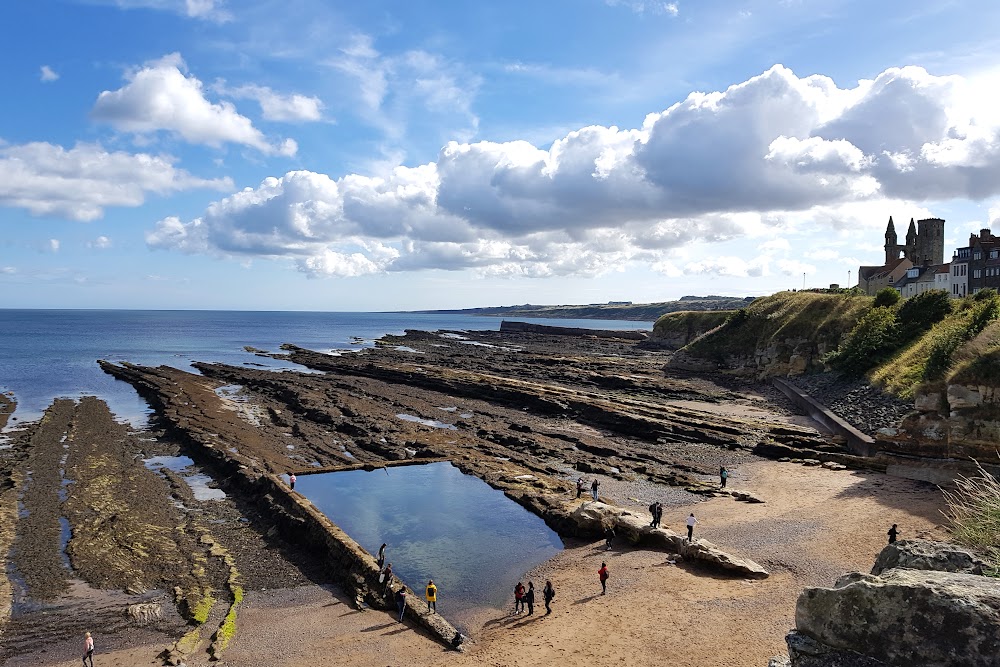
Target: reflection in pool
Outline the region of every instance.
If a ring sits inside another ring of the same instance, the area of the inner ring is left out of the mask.
[[[553,556],[563,548],[560,538],[539,518],[474,476],[466,475],[447,461],[422,465],[400,466],[368,472],[360,470],[299,476],[296,488],[372,555],[383,542],[387,543],[387,561],[393,564],[393,572],[422,597],[427,580],[432,579],[439,588],[438,611],[454,621],[459,612],[482,606],[501,607],[512,602],[512,589],[522,574]],[[539,593],[544,582],[535,582]]]

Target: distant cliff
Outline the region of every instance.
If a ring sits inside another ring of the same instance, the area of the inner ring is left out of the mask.
[[[513,318],[594,319],[654,322],[667,313],[682,311],[709,311],[732,310],[744,307],[753,301],[753,297],[743,298],[719,296],[686,296],[676,301],[640,304],[625,302],[613,302],[601,304],[577,305],[535,305],[531,304],[451,310],[413,311],[418,313],[459,314]]]

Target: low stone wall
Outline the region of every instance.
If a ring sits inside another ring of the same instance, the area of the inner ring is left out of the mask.
[[[502,320],[499,331],[511,331],[555,335],[578,336],[589,336],[599,338],[610,338],[626,340],[643,341],[648,340],[648,332],[637,330],[604,330],[570,327],[550,326],[531,323]]]
[[[818,422],[835,435],[845,438],[848,450],[853,454],[861,456],[871,456],[876,453],[875,440],[870,436],[866,435],[831,411],[794,385],[780,378],[773,378],[773,384],[812,418]]]

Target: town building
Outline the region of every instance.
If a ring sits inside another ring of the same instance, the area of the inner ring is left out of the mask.
[[[1000,237],[994,236],[989,228],[982,228],[979,234],[970,234],[968,250],[969,257],[968,264],[968,294],[974,294],[982,289],[991,288],[996,289],[1000,288]]]
[[[969,282],[969,263],[971,255],[970,247],[957,248],[952,258],[950,274],[950,293],[952,298],[961,298],[967,295]]]

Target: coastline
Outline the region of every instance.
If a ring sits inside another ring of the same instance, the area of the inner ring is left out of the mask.
[[[244,465],[270,476],[301,468],[311,461],[333,468],[405,458],[411,446],[419,458],[447,458],[542,516],[557,498],[571,496],[570,478],[581,473],[602,479],[602,497],[641,517],[652,498],[665,502],[667,526],[679,531],[686,512],[699,512],[699,534],[724,548],[759,561],[773,573],[769,579],[755,582],[690,564],[668,565],[665,552],[621,546],[606,554],[591,537],[564,534],[567,550],[525,576],[552,578],[559,592],[552,617],[537,620],[512,617],[503,610],[482,610],[466,657],[448,654],[447,661],[519,664],[525,659],[552,661],[571,655],[599,664],[616,664],[652,639],[649,665],[680,654],[698,664],[731,633],[747,636],[753,647],[734,664],[760,664],[759,655],[779,652],[799,590],[805,585],[825,585],[848,569],[866,569],[880,544],[884,520],[934,535],[939,493],[933,488],[868,472],[832,471],[767,460],[753,453],[754,443],[776,438],[819,444],[823,439],[751,386],[722,386],[707,378],[662,376],[662,353],[636,351],[633,342],[480,331],[465,340],[414,331],[404,337],[389,337],[368,353],[337,358],[292,347],[279,357],[325,373],[273,373],[252,368],[197,363],[201,376],[165,368],[120,367],[115,372],[158,399],[156,447],[137,437],[131,445],[148,455],[154,449],[190,451],[193,441],[222,454],[236,449]],[[379,610],[358,611],[350,597],[330,588],[329,564],[309,564],[302,551],[274,520],[240,500],[241,491],[224,510],[185,497],[182,504],[204,516],[199,530],[232,556],[247,591],[238,613],[239,629],[225,653],[226,664],[250,664],[264,654],[277,665],[397,663],[442,652],[442,645]],[[720,463],[735,471],[731,485],[765,501],[751,505],[711,492]],[[600,558],[611,558],[616,593],[601,600],[592,594]],[[215,388],[231,384],[243,385],[253,409],[223,399]],[[397,418],[400,412],[455,421],[452,432]],[[151,646],[108,656],[122,664],[150,661]],[[245,520],[259,541],[248,542],[224,526]],[[59,664],[59,647],[64,640],[53,639],[50,664]],[[23,652],[8,658],[18,666],[32,654]],[[199,664],[208,658],[195,651],[186,663]],[[104,646],[129,645],[125,633]],[[316,636],[305,640],[301,628],[313,628]],[[289,573],[282,581],[272,575],[283,568]],[[442,594],[442,614],[447,617],[447,594]],[[453,415],[439,406],[460,405]]]

